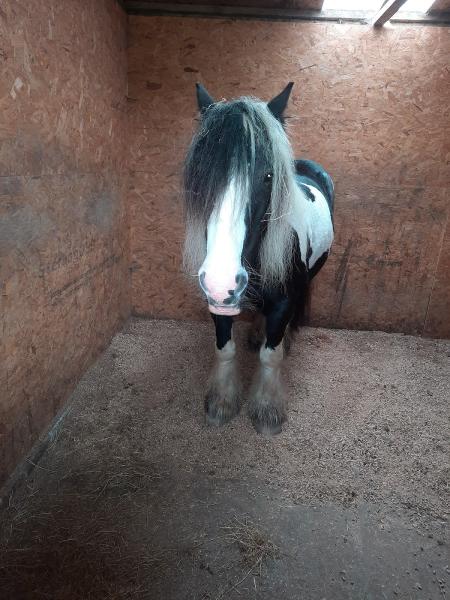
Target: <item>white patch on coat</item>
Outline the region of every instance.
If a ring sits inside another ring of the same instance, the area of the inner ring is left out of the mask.
[[[253,381],[250,392],[249,403],[249,413],[256,428],[261,433],[277,433],[281,431],[281,426],[286,418],[286,398],[281,373],[281,367],[284,355],[283,346],[281,342],[275,349],[267,348],[264,343],[260,351],[260,365]]]
[[[216,347],[216,360],[209,381],[207,394],[208,404],[208,409],[206,418],[209,423],[215,425],[220,425],[232,418],[239,411],[241,394],[242,391],[235,359],[236,353],[235,343],[231,338],[221,350]]]
[[[283,360],[284,356],[283,344],[282,342],[273,349],[265,346],[265,344],[263,344],[260,350],[260,361],[262,366],[267,369],[279,369]]]
[[[229,363],[234,360],[236,353],[236,348],[234,340],[230,339],[221,349],[215,348],[216,354],[217,364],[219,367],[225,367]]]
[[[308,239],[312,253],[309,260],[309,268],[313,267],[316,261],[326,252],[330,250],[334,237],[332,220],[328,204],[323,194],[317,188],[307,185],[315,198],[315,202],[311,201],[302,193],[295,194],[293,201],[293,209],[289,214],[288,219],[291,225],[297,233],[299,240],[302,261],[306,266],[308,247]]]
[[[207,229],[207,255],[199,270],[199,274],[204,271],[206,275],[206,284],[212,296],[222,293],[228,294],[228,289],[235,289],[235,277],[242,268],[241,258],[246,232],[245,220],[234,181],[232,181],[226,191],[218,209],[213,212],[208,222]]]

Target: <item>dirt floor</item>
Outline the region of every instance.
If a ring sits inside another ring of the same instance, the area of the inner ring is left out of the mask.
[[[447,527],[449,457],[448,436],[448,400],[450,396],[450,343],[385,333],[305,329],[298,335],[286,364],[286,385],[290,396],[289,421],[281,435],[269,439],[254,432],[244,410],[231,424],[220,429],[207,428],[203,418],[203,389],[213,357],[213,330],[209,324],[131,320],[80,383],[63,417],[28,465],[27,477],[4,497],[0,528],[0,598],[5,599],[160,599],[175,600],[264,599],[309,600],[371,599],[445,599],[449,570]],[[241,349],[243,379],[248,387],[257,357]],[[248,325],[240,322],[235,329],[239,346],[243,348]]]

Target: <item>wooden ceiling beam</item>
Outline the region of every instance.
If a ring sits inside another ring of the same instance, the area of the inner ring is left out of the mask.
[[[379,10],[371,21],[371,24],[375,27],[381,27],[395,15],[401,7],[405,4],[407,0],[387,0]]]
[[[164,0],[141,0],[141,4],[157,4],[164,5],[169,3],[187,6],[192,5],[213,7],[214,6],[221,6],[245,8],[258,8],[277,9],[300,10],[321,10],[324,0],[171,0],[171,3]],[[125,0],[125,5],[128,2]]]

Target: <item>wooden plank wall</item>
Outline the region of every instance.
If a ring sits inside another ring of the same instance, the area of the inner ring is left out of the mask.
[[[110,339],[128,313],[128,267],[123,158],[126,128],[126,17],[114,0],[102,0],[93,4],[80,0],[61,3],[36,0],[7,0],[0,5],[0,473],[0,485],[50,422],[81,375]]]
[[[449,12],[450,10],[450,0],[436,0],[433,4],[430,9],[430,12]]]
[[[129,20],[130,172],[129,204],[131,224],[132,300],[134,314],[185,319],[206,319],[207,313],[194,285],[181,274],[180,256],[183,233],[180,179],[183,157],[195,125],[194,83],[201,80],[217,99],[249,94],[268,99],[279,91],[290,80],[296,81],[290,108],[289,130],[296,156],[306,156],[322,162],[336,181],[336,240],[332,256],[314,286],[311,323],[324,326],[386,330],[433,336],[450,336],[449,301],[450,290],[449,247],[449,172],[448,157],[450,90],[448,83],[449,29],[444,27],[394,25],[376,31],[366,25],[196,18],[130,16]]]

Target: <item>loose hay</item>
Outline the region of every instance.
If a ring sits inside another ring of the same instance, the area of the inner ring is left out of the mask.
[[[226,540],[237,545],[241,553],[243,563],[248,566],[252,566],[252,570],[259,569],[260,573],[264,562],[270,559],[274,559],[279,557],[279,548],[269,539],[267,535],[259,529],[247,518],[240,520],[236,516],[231,524],[221,528],[225,535]]]

